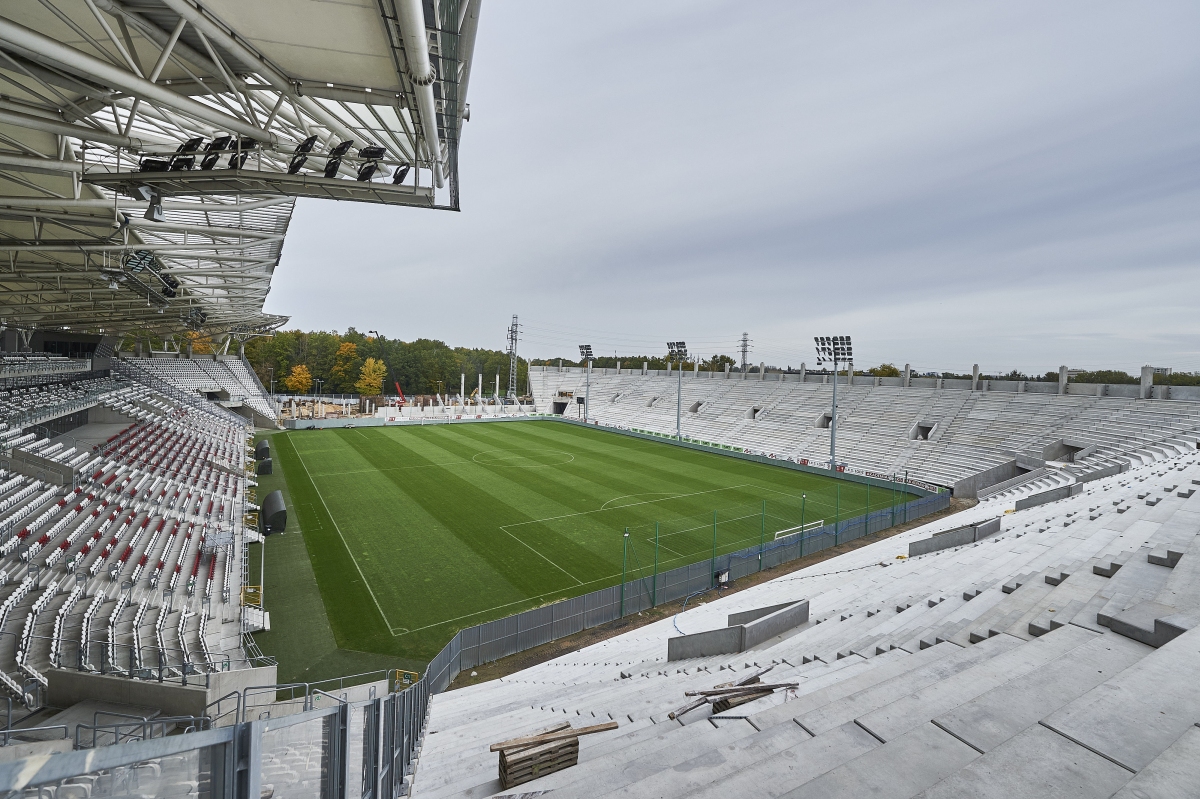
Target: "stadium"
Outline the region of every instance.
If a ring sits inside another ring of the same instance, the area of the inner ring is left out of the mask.
[[[1060,367],[1044,374],[854,366],[861,335],[814,335],[797,366],[752,362],[749,333],[727,343],[741,358],[699,355],[711,342],[663,341],[658,354],[597,356],[596,348],[648,351],[618,322],[572,352],[529,335],[514,315],[501,351],[359,333],[300,332],[265,307],[300,209],[337,207],[350,220],[460,211],[460,151],[480,23],[480,0],[366,0],[238,3],[222,0],[41,0],[0,11],[0,439],[0,695],[8,712],[0,746],[0,795],[35,798],[163,797],[755,797],[1184,797],[1200,787],[1200,379],[1148,364],[1138,374]]]

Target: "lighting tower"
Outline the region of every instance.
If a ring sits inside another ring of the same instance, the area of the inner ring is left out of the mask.
[[[748,337],[748,333],[744,332],[741,339],[739,346],[741,356],[740,371],[744,374],[748,367],[748,357],[751,347],[751,341]]]
[[[507,397],[511,399],[516,399],[517,395],[517,367],[518,363],[517,348],[519,331],[518,316],[513,314],[511,326],[508,330],[508,353],[510,358],[509,377]]]
[[[591,345],[581,344],[579,347],[581,359],[584,363],[585,375],[584,422],[588,421],[588,403],[590,399],[590,365],[594,357]]]
[[[832,410],[830,419],[831,441],[830,469],[836,471],[837,466],[836,453],[836,423],[838,367],[839,362],[844,363],[852,361],[852,351],[851,338],[846,336],[814,337],[818,366],[830,360],[833,364],[834,370]]]
[[[677,342],[667,342],[669,353],[669,357],[677,363],[678,380],[677,387],[677,431],[676,429],[677,440],[681,441],[681,406],[682,400],[681,396],[682,386],[682,366],[687,357],[687,350],[685,341],[679,341]]]

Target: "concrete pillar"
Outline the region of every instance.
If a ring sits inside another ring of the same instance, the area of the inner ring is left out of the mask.
[[[1059,371],[1059,379],[1058,394],[1062,395],[1067,393],[1068,369],[1066,365],[1061,365]]]
[[[765,362],[760,362],[759,371],[759,379],[760,381],[765,379]]]
[[[848,366],[848,382],[847,380],[848,385],[854,385],[854,366],[853,361],[850,361],[847,366]]]
[[[1022,380],[1023,381],[1018,381],[1017,393],[1025,393],[1026,385],[1026,381]]]
[[[648,362],[644,361],[643,363],[642,370],[642,374],[643,376],[647,375],[648,371]]]
[[[800,366],[800,377],[799,379],[801,383],[805,382],[806,376],[806,365],[803,361]]]
[[[558,372],[562,373],[562,360],[561,357],[558,361]]]
[[[980,370],[978,364],[974,364],[972,372],[972,385],[971,390],[975,391],[979,390],[979,378]]]
[[[617,360],[616,370],[616,374],[619,376],[621,373],[621,362]]]
[[[193,357],[193,342],[189,341],[186,348],[186,355],[189,360]]]
[[[672,362],[668,360],[667,363],[666,373],[668,377],[670,377],[672,373]]]
[[[699,370],[699,361],[696,361],[694,365],[694,378],[698,378]]]
[[[902,385],[906,388],[911,387],[911,368],[910,364],[906,363],[904,367],[903,376],[903,380]]]
[[[731,364],[726,364],[724,369],[725,379],[729,379],[731,371]]]
[[[239,357],[240,359],[245,360],[245,341],[239,341],[238,349]]]
[[[135,340],[134,354],[137,359],[143,357],[143,344],[141,338]]]
[[[1153,385],[1154,367],[1150,365],[1146,365],[1141,368],[1140,385],[1140,397],[1144,399],[1153,398]]]

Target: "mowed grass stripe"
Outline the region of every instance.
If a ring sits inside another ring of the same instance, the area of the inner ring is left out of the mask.
[[[708,558],[712,550],[711,512],[718,511],[717,548],[720,553],[757,543],[762,527],[761,500],[768,499],[768,534],[798,520],[799,496],[806,494],[807,521],[833,520],[839,483],[843,519],[863,513],[866,496],[863,486],[828,477],[556,422],[397,427],[294,433],[276,437],[298,446],[312,475],[311,481],[291,459],[282,459],[298,514],[312,516],[316,534],[308,547],[340,646],[430,658],[458,628],[620,582],[624,528],[631,527],[628,569],[631,577],[652,567],[654,521],[664,523],[660,563],[663,569]],[[348,546],[388,617],[370,625],[371,597],[345,598],[346,576],[354,571]],[[890,506],[891,490],[874,489],[870,497],[873,508]],[[378,631],[390,625],[399,633],[386,642]],[[341,526],[345,545],[338,540],[330,512]],[[316,485],[329,510],[322,515]]]
[[[361,569],[366,573],[392,627],[408,629],[438,622],[446,616],[437,608],[452,601],[457,586],[464,582],[474,585],[489,585],[499,601],[516,601],[528,595],[509,584],[485,559],[460,542],[410,494],[402,470],[380,471],[354,447],[355,439],[345,437],[345,431],[335,431],[346,453],[338,459],[353,459],[354,472],[321,476],[322,494],[333,513],[338,517],[342,532]],[[362,445],[381,446],[369,440]]]
[[[273,445],[284,471],[289,490],[317,582],[338,646],[342,648],[387,652],[394,646],[392,632],[386,619],[379,613],[366,583],[359,579],[356,566],[338,535],[332,519],[321,503],[315,486],[300,461],[290,435],[278,435],[273,438]]]
[[[586,553],[568,553],[569,542],[560,542],[554,553],[569,562],[547,569],[543,557],[527,548],[516,544],[499,529],[502,524],[531,519],[511,503],[496,498],[516,489],[516,484],[488,491],[479,487],[485,482],[510,483],[507,478],[479,466],[467,480],[456,470],[413,470],[401,476],[393,472],[386,473],[387,478],[410,495],[454,537],[487,561],[509,583],[529,597],[578,585],[582,580],[570,573],[571,566],[585,566],[590,559]],[[370,447],[364,442],[351,442],[368,460],[378,464],[386,464],[397,450],[407,458],[422,459],[416,450],[395,439],[387,438],[387,449]]]

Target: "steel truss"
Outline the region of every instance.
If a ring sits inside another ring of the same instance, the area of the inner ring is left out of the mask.
[[[271,333],[288,319],[262,312],[297,196],[458,210],[457,151],[480,0],[364,0],[335,4],[303,4],[312,17],[298,21],[289,0],[45,0],[29,0],[0,11],[0,327],[63,328],[116,335],[135,330],[165,335],[190,329],[239,339]],[[331,35],[344,27],[358,38]],[[263,28],[263,19],[279,22],[276,29]]]

